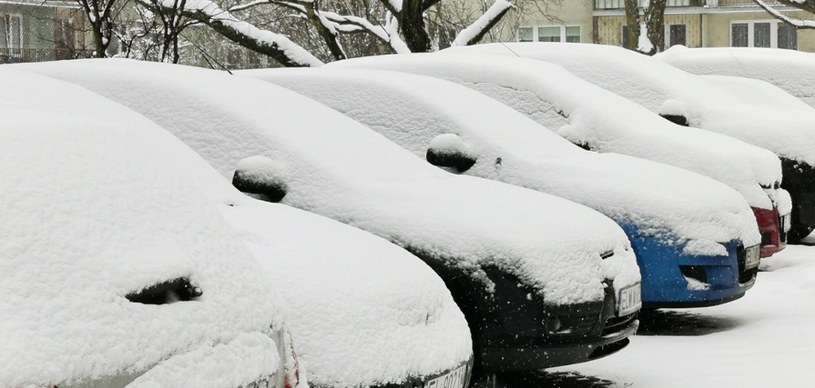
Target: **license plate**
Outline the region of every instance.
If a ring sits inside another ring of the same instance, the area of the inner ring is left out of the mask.
[[[466,382],[468,365],[465,364],[450,372],[430,380],[425,384],[424,388],[465,388],[464,386]]]
[[[760,250],[759,245],[756,245],[746,248],[746,256],[745,269],[751,269],[759,266],[760,262]]]
[[[624,288],[619,292],[617,300],[617,306],[618,316],[624,316],[635,312],[641,308],[641,285],[638,283]]]
[[[783,224],[783,228],[784,232],[788,232],[791,228],[791,220],[789,215],[784,215],[786,216],[782,216],[781,221],[782,226]]]

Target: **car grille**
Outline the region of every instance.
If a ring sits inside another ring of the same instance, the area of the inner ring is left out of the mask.
[[[616,333],[626,328],[636,319],[637,313],[633,313],[628,315],[619,317],[613,317],[607,320],[604,328],[602,332],[602,336],[604,336]]]

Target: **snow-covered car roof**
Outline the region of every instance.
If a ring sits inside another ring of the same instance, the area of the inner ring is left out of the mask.
[[[69,92],[80,88],[48,78],[2,69],[0,75],[4,92],[0,98],[0,113],[4,122],[0,137],[0,169],[4,178],[0,190],[0,244],[0,316],[0,386],[70,386],[95,383],[101,386],[120,386],[141,373],[160,370],[164,377],[178,376],[201,365],[217,365],[228,373],[210,375],[203,387],[238,387],[277,374],[281,358],[273,337],[285,320],[284,304],[256,262],[193,179],[171,165],[177,150],[135,126],[99,118],[94,109],[76,110],[76,106],[106,108],[101,98],[84,100],[88,105],[63,103],[82,95]],[[194,365],[177,362],[179,358],[194,361]],[[223,357],[229,354],[242,354],[240,359]],[[167,285],[167,292],[152,287]],[[141,386],[139,379],[128,386]],[[195,385],[196,375],[188,378]]]
[[[475,276],[484,277],[483,266],[496,265],[533,287],[552,305],[604,300],[603,278],[614,278],[615,286],[634,283],[640,279],[635,260],[623,231],[613,221],[588,208],[562,199],[492,181],[452,175],[433,167],[373,131],[339,113],[284,88],[261,81],[203,69],[121,60],[105,61],[78,61],[31,65],[26,68],[77,83],[140,112],[183,140],[230,179],[239,163],[248,157],[263,156],[275,162],[288,190],[281,202],[325,215],[379,235],[402,246],[469,270]],[[612,259],[600,260],[601,253],[614,251]]]
[[[430,376],[465,362],[472,356],[472,344],[466,320],[442,281],[425,263],[402,249],[378,237],[332,220],[286,206],[254,200],[238,192],[198,155],[174,137],[150,121],[127,108],[74,85],[48,78],[49,95],[59,105],[56,109],[75,110],[84,106],[95,106],[93,116],[104,123],[103,130],[113,123],[117,126],[110,129],[137,133],[153,148],[167,149],[172,158],[155,156],[163,171],[181,173],[203,191],[245,244],[270,277],[275,287],[289,307],[287,319],[300,361],[306,368],[310,382],[322,386],[368,386],[402,382],[407,377]],[[25,87],[42,113],[51,113],[52,104],[44,104],[39,96],[44,90],[25,82],[29,78],[39,79],[44,77],[20,73],[18,87]],[[230,364],[224,369],[204,370],[201,376],[185,374],[187,382],[229,370]],[[62,125],[57,117],[58,131],[74,130],[74,126]],[[135,172],[153,174],[146,168],[134,168]],[[259,273],[255,263],[245,268]],[[255,282],[256,287],[264,287],[264,283]],[[8,90],[18,99],[16,90]],[[85,138],[77,135],[79,143]]]
[[[725,248],[717,244],[743,239],[746,247],[760,242],[752,211],[736,191],[710,178],[671,166],[616,154],[599,154],[583,150],[516,111],[471,89],[443,80],[399,72],[364,69],[280,69],[243,72],[282,85],[326,104],[384,135],[420,157],[425,156],[431,143],[440,135],[455,134],[461,137],[468,152],[477,161],[465,174],[493,179],[546,192],[587,205],[609,216],[617,222],[636,225],[643,235],[686,245],[686,253],[704,255],[727,254]]]
[[[815,107],[815,78],[811,76],[815,71],[815,54],[792,50],[781,50],[769,48],[737,48],[731,47],[709,48],[689,48],[677,45],[653,57],[671,65],[694,74],[716,74],[738,76],[759,79],[772,83],[801,100],[810,106]]]
[[[772,204],[763,187],[772,187],[781,180],[780,160],[771,152],[729,137],[694,128],[681,127],[661,118],[639,105],[577,77],[556,65],[530,59],[461,54],[451,55],[414,54],[370,57],[338,62],[326,67],[363,67],[395,70],[428,75],[453,81],[482,92],[504,103],[573,142],[601,152],[614,152],[660,162],[687,169],[713,178],[738,190],[752,207],[771,208]],[[713,144],[719,151],[710,151]]]
[[[644,55],[620,47],[590,44],[546,43],[508,43],[504,44],[490,44],[448,49],[441,52],[464,52],[527,57],[555,63],[565,67],[573,74],[640,104],[655,113],[685,117],[690,126],[697,127],[731,136],[774,152],[779,156],[815,165],[815,129],[810,125],[815,119],[815,110],[805,114],[799,111],[794,113],[755,102],[705,79]]]

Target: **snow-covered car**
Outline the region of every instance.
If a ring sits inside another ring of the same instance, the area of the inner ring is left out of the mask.
[[[736,189],[752,207],[762,237],[761,256],[767,257],[785,247],[784,220],[788,220],[791,207],[788,193],[776,187],[781,179],[780,160],[769,151],[726,136],[694,128],[684,128],[664,120],[641,106],[587,82],[569,73],[559,66],[530,59],[516,58],[511,59],[484,55],[415,55],[406,56],[381,56],[337,62],[328,67],[358,67],[386,69],[429,75],[456,82],[493,97],[580,146],[594,151],[619,153],[672,165],[711,177]],[[711,145],[716,145],[717,151],[711,151]]]
[[[618,47],[588,44],[544,43],[511,43],[478,45],[449,51],[527,57],[561,65],[577,76],[637,103],[677,124],[700,128],[730,136],[773,152],[781,159],[784,178],[780,186],[789,192],[792,198],[791,227],[788,237],[791,242],[797,242],[815,229],[815,145],[815,131],[811,124],[815,119],[815,111],[808,113],[787,114],[776,107],[763,104],[722,87],[706,79],[683,71],[658,60]]]
[[[324,69],[278,69],[241,72],[286,87],[315,99],[364,124],[429,162],[454,172],[502,181],[559,196],[588,206],[612,218],[626,231],[635,251],[641,271],[643,304],[649,307],[714,305],[741,297],[754,283],[758,268],[758,252],[760,239],[750,207],[736,191],[717,181],[679,168],[617,154],[587,152],[546,129],[524,115],[486,96],[460,85],[439,79],[404,73],[366,69]]]
[[[707,75],[727,75],[759,79],[770,83],[784,90],[810,106],[815,108],[815,78],[811,76],[815,71],[815,54],[793,50],[780,50],[768,48],[727,47],[705,48],[695,48],[691,49],[681,45],[677,45],[653,57],[692,74]]]
[[[623,231],[610,219],[586,207],[559,198],[489,180],[452,175],[431,166],[366,127],[317,102],[267,82],[204,69],[124,60],[67,62],[27,65],[23,68],[63,79],[87,88],[143,114],[184,141],[245,192],[321,214],[379,235],[424,259],[442,278],[466,317],[472,333],[476,373],[537,369],[605,356],[624,347],[638,325],[640,278],[634,254]]]
[[[268,274],[274,286],[288,306],[287,324],[297,350],[299,363],[307,372],[311,386],[330,387],[405,385],[415,387],[434,387],[448,380],[453,387],[466,384],[471,370],[472,344],[466,320],[442,281],[426,264],[402,249],[380,238],[338,222],[287,206],[259,201],[241,194],[196,153],[154,123],[130,110],[75,85],[40,76],[15,72],[11,82],[0,69],[0,77],[8,94],[0,98],[0,106],[7,101],[27,101],[41,113],[48,114],[53,110],[80,110],[85,105],[99,109],[93,114],[97,130],[113,132],[107,140],[104,131],[85,141],[85,131],[74,128],[83,124],[82,118],[62,125],[63,116],[53,117],[54,130],[69,133],[74,130],[78,143],[93,147],[110,143],[120,147],[128,147],[116,133],[126,131],[149,146],[133,150],[136,160],[157,159],[143,168],[131,158],[124,161],[133,165],[116,176],[125,181],[135,174],[148,176],[168,170],[192,182],[211,199],[211,208],[217,208]],[[205,378],[211,372],[188,371],[190,382]],[[83,168],[93,169],[96,163],[106,163],[88,156]],[[240,288],[235,292],[262,294],[262,290]],[[182,387],[177,384],[153,378],[161,386]],[[237,386],[215,379],[216,387]],[[258,265],[246,265],[246,271],[260,272]],[[264,283],[248,278],[254,287],[264,287]],[[284,388],[285,383],[272,383],[271,387]],[[142,191],[133,191],[130,195],[138,198]],[[95,143],[98,137],[106,140],[103,144]],[[63,198],[72,192],[58,192]],[[287,387],[296,388],[292,379]],[[160,164],[160,170],[148,169]]]
[[[60,100],[76,97],[52,87],[56,81],[0,69],[0,83],[5,93],[0,98],[0,113],[4,122],[0,137],[0,235],[0,292],[4,296],[0,308],[0,387],[247,387],[251,386],[300,387],[297,364],[285,324],[285,306],[259,265],[189,176],[170,165],[175,155],[138,128],[100,119],[86,109],[76,110]]]

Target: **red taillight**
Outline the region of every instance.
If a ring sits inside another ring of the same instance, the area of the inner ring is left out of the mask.
[[[300,371],[299,362],[295,353],[292,339],[290,334],[287,329],[284,329],[284,348],[286,351],[286,360],[284,360],[284,388],[297,388],[300,384]]]
[[[783,225],[780,224],[781,220],[775,205],[772,209],[752,208],[757,222],[759,231],[762,237],[761,246],[761,257],[768,257],[777,252],[785,248],[786,245],[783,236]]]

